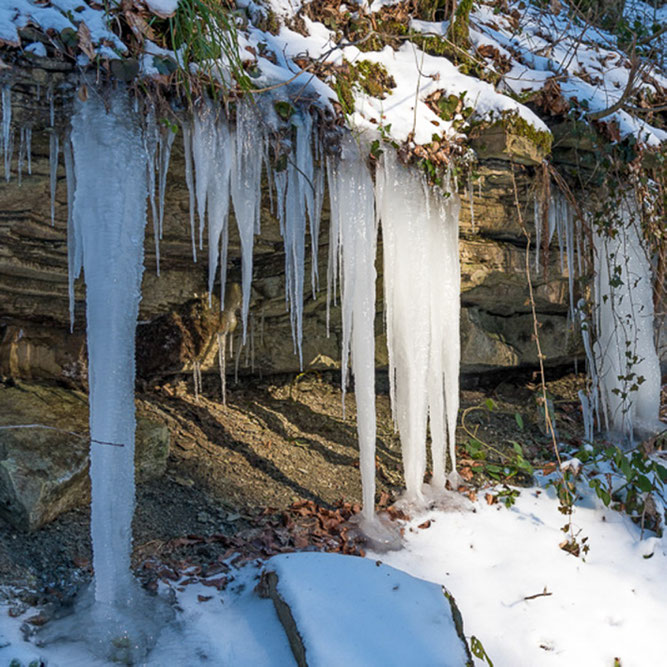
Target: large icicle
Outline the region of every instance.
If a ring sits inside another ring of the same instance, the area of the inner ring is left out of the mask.
[[[86,631],[111,658],[118,658],[120,652],[128,664],[141,658],[158,621],[154,618],[142,618],[144,595],[130,573],[131,526],[134,507],[134,452],[135,430],[134,379],[135,330],[141,293],[147,188],[146,156],[137,115],[133,112],[127,92],[119,88],[108,100],[109,112],[100,96],[92,95],[86,103],[77,102],[72,122],[71,140],[74,151],[74,194],[72,222],[76,237],[80,238],[87,293],[87,330],[91,448],[91,480],[92,486],[91,527],[94,573],[94,603],[87,618]]]
[[[244,343],[246,338],[252,274],[254,234],[258,226],[260,212],[262,159],[264,139],[255,109],[250,102],[242,101],[237,105],[236,140],[235,162],[231,174],[231,195],[241,243],[242,263],[242,290],[243,294],[241,311],[243,327],[242,339]]]
[[[445,479],[445,425],[447,429],[452,479],[456,478],[455,463],[455,431],[459,400],[458,387],[460,352],[459,331],[460,301],[460,278],[458,252],[458,218],[460,207],[458,198],[453,192],[437,194],[425,185],[419,174],[399,164],[393,151],[385,151],[378,176],[377,199],[383,234],[386,311],[392,409],[401,437],[406,485],[406,501],[416,503],[424,501],[422,488],[426,462],[426,443],[427,421],[430,416],[435,491],[442,491]]]
[[[353,137],[345,137],[340,160],[329,162],[329,183],[332,226],[339,230],[340,258],[341,265],[343,338],[341,366],[343,393],[347,384],[348,360],[351,352],[355,389],[363,503],[362,511],[365,523],[374,522],[376,417],[375,412],[375,285],[376,277],[375,262],[377,230],[374,208],[373,182]]]
[[[600,386],[600,397],[607,427],[633,438],[633,430],[655,431],[665,427],[659,420],[660,382],[660,366],[654,342],[654,316],[651,268],[642,240],[637,206],[633,193],[623,195],[614,226],[616,233],[613,237],[601,229],[594,235],[595,249],[595,297],[597,339],[593,347]]]

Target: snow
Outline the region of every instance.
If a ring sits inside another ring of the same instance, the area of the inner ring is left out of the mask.
[[[664,664],[662,638],[667,610],[667,585],[664,574],[667,563],[667,544],[664,538],[640,539],[640,529],[625,516],[603,507],[589,491],[576,506],[573,519],[580,538],[587,537],[590,550],[583,561],[559,549],[564,521],[553,489],[523,489],[512,509],[476,501],[468,511],[446,513],[432,510],[414,517],[407,528],[405,549],[385,554],[366,554],[418,577],[445,585],[456,599],[463,616],[466,634],[478,636],[496,667],[548,667],[552,665],[611,665],[617,656],[624,667],[636,667]],[[432,522],[428,530],[416,527],[429,518]],[[551,593],[530,599],[525,597],[545,593]]]
[[[512,509],[480,502],[468,503],[467,508],[447,512],[432,510],[416,515],[406,526],[404,547],[399,551],[380,554],[369,552],[366,560],[315,553],[283,555],[268,561],[267,567],[285,575],[286,595],[299,609],[308,609],[306,641],[327,660],[353,645],[350,661],[341,659],[332,664],[443,664],[412,660],[403,662],[392,660],[387,648],[409,635],[408,630],[387,621],[388,616],[409,615],[415,606],[420,617],[441,597],[440,584],[453,594],[463,617],[465,636],[478,636],[496,667],[547,667],[564,665],[612,665],[615,657],[626,667],[663,664],[662,638],[667,612],[667,541],[650,536],[640,539],[640,529],[625,516],[603,507],[589,491],[575,509],[574,522],[580,538],[587,537],[590,550],[583,561],[559,549],[564,521],[552,488],[523,488]],[[296,664],[271,602],[252,592],[261,571],[253,564],[232,572],[234,580],[222,593],[202,583],[172,585],[180,609],[176,623],[166,624],[145,665],[228,664],[263,667]],[[35,610],[13,619],[0,609],[0,647],[0,661],[46,659],[50,667],[97,667],[109,663],[92,658],[84,644],[60,642],[39,648],[22,640],[19,627]],[[447,626],[440,626],[432,635],[421,634],[426,644],[438,645]],[[380,573],[394,583],[389,591],[373,576]],[[425,581],[406,579],[386,565]],[[350,604],[350,594],[365,602]],[[386,604],[386,595],[394,596],[393,605]],[[417,528],[429,519],[429,528]],[[198,596],[212,597],[200,603]]]
[[[156,14],[162,17],[167,17],[172,15],[177,11],[179,0],[144,0],[149,9]]]
[[[366,667],[372,665],[419,665],[423,667],[459,667],[466,664],[466,656],[451,616],[451,610],[441,586],[411,577],[382,563],[356,557],[321,553],[298,553],[275,556],[267,563],[267,570],[278,574],[277,591],[289,606],[304,644],[308,664],[329,667],[344,665],[351,667]]]

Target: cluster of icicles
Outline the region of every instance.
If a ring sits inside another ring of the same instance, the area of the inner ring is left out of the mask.
[[[428,421],[432,437],[433,486],[444,490],[448,440],[451,472],[455,476],[454,432],[458,408],[459,312],[458,199],[450,182],[446,194],[429,189],[421,176],[401,165],[391,150],[380,160],[375,183],[354,138],[343,137],[339,155],[326,156],[309,113],[298,112],[291,118],[295,138],[287,148],[286,168],[273,170],[269,161],[270,116],[252,102],[238,102],[235,123],[230,124],[222,111],[207,103],[182,127],[186,180],[189,191],[193,259],[202,251],[207,232],[210,294],[219,271],[224,305],[230,213],[232,206],[241,244],[241,323],[244,340],[248,326],[254,238],[260,231],[261,180],[265,171],[285,248],[285,288],[296,353],[301,357],[307,231],[312,239],[312,294],[319,290],[317,244],[325,187],[328,182],[331,214],[329,262],[327,270],[327,317],[339,291],[341,300],[343,388],[348,384],[348,365],[354,374],[363,494],[362,529],[379,539],[385,533],[374,513],[376,420],[375,411],[375,265],[378,225],[382,223],[385,273],[385,298],[393,414],[401,436],[406,477],[406,499],[412,502],[422,502]],[[118,606],[129,605],[129,552],[134,494],[133,468],[134,434],[134,343],[143,268],[143,243],[148,207],[153,221],[159,273],[159,242],[163,229],[166,176],[175,134],[170,127],[159,124],[150,113],[144,123],[126,92],[113,92],[105,102],[94,92],[85,103],[77,100],[69,137],[61,143],[67,177],[70,316],[74,318],[74,284],[83,269],[86,283],[91,423],[92,530],[97,601]],[[11,163],[9,92],[3,103],[5,162]],[[52,146],[51,163],[55,174],[59,146]]]

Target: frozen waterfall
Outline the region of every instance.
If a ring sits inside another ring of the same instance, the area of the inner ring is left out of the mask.
[[[651,265],[641,235],[639,216],[634,194],[629,193],[622,197],[615,222],[617,233],[613,236],[600,229],[595,234],[595,281],[594,285],[595,313],[597,339],[594,345],[594,354],[605,427],[632,437],[633,430],[655,431],[664,428],[659,421],[660,385],[660,366],[654,340],[654,315]]]
[[[135,417],[134,394],[135,366],[135,331],[141,292],[144,235],[146,226],[147,162],[139,118],[132,110],[128,94],[121,90],[110,94],[107,113],[104,100],[97,93],[84,103],[78,102],[72,120],[71,139],[74,159],[65,151],[73,196],[69,235],[70,267],[75,273],[82,264],[86,286],[87,341],[89,364],[90,447],[92,496],[91,513],[94,577],[94,599],[87,602],[88,624],[78,631],[100,653],[113,659],[133,660],[142,656],[154,638],[159,617],[153,604],[149,613],[147,598],[130,573],[132,525],[135,496],[134,471]]]

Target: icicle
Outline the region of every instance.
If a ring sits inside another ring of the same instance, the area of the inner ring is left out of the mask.
[[[427,419],[430,414],[432,438],[434,484],[441,493],[444,485],[444,426],[447,425],[452,481],[456,482],[455,431],[458,409],[460,290],[460,275],[458,251],[458,219],[460,204],[455,192],[444,196],[424,187],[422,177],[399,164],[394,152],[385,150],[378,176],[377,199],[383,231],[387,331],[392,409],[401,437],[408,502],[423,502],[422,487],[426,461],[426,441]]]
[[[75,226],[73,221],[74,203],[74,195],[76,191],[76,181],[70,136],[65,136],[63,147],[67,187],[67,201],[68,205],[67,224],[68,277],[69,312],[70,316],[70,331],[74,330],[75,310],[75,293],[74,284],[81,274],[83,244],[79,227]]]
[[[195,197],[192,150],[192,129],[189,123],[185,122],[181,125],[183,137],[185,164],[185,175],[189,198],[189,215],[192,247],[193,261],[197,263],[197,254],[195,236]]]
[[[164,209],[165,205],[166,182],[169,165],[172,146],[176,135],[170,127],[165,127],[160,132],[158,136],[159,175],[158,182],[159,212],[159,238],[162,239],[163,235]]]
[[[3,110],[2,127],[2,141],[4,157],[4,168],[5,180],[9,182],[11,174],[11,164],[13,149],[13,143],[11,129],[11,118],[12,114],[11,99],[11,88],[9,84],[2,85],[2,106]]]
[[[26,127],[25,130],[26,143],[27,165],[27,170],[29,175],[32,175],[32,127]]]
[[[263,153],[264,138],[260,131],[261,127],[257,122],[256,115],[251,103],[242,100],[237,107],[236,140],[235,163],[231,173],[231,195],[241,243],[242,281],[242,289],[243,295],[241,312],[243,328],[243,342],[246,336],[252,275],[254,232],[260,213],[262,160],[256,158]]]
[[[49,170],[50,174],[50,201],[51,225],[55,226],[55,202],[57,179],[57,175],[59,148],[59,139],[55,130],[52,130],[50,134]]]
[[[328,265],[327,272],[326,322],[326,328],[327,338],[330,334],[330,318],[331,306],[336,304],[336,297],[339,265],[340,239],[340,217],[337,213],[338,208],[341,203],[339,194],[334,184],[335,172],[335,159],[329,157],[326,164],[327,168],[327,178],[330,195],[331,219],[329,234]]]
[[[17,165],[18,179],[18,186],[21,187],[22,181],[22,176],[23,166],[25,158],[25,128],[21,126],[19,133],[19,145]]]
[[[215,141],[213,145],[213,151],[209,158],[212,164],[207,173],[209,178],[207,199],[208,203],[208,233],[209,267],[208,287],[210,304],[217,267],[220,266],[221,293],[220,299],[221,309],[224,309],[227,265],[228,239],[228,220],[230,193],[230,177],[234,152],[234,145],[225,117],[221,116],[218,120],[215,129]]]
[[[471,222],[472,233],[475,233],[475,220],[474,211],[473,192],[473,188],[472,173],[473,172],[469,171],[468,176],[468,188],[469,202]]]
[[[108,112],[100,96],[92,95],[85,104],[75,100],[71,139],[74,152],[74,195],[72,221],[76,237],[80,237],[87,296],[87,335],[89,366],[91,454],[90,474],[92,485],[91,525],[96,603],[100,605],[98,620],[104,619],[105,629],[113,638],[116,625],[123,625],[135,647],[135,617],[142,592],[130,574],[131,527],[134,504],[134,457],[135,423],[134,389],[135,371],[135,335],[143,269],[143,243],[146,220],[146,157],[139,128],[139,119],[132,113],[128,94],[121,88],[110,95]]]
[[[374,336],[376,271],[375,264],[377,229],[374,208],[374,196],[372,179],[353,138],[349,136],[343,141],[340,161],[330,164],[329,181],[331,200],[331,226],[341,233],[333,235],[340,245],[343,331],[341,368],[344,406],[350,353],[352,357],[352,369],[355,380],[355,397],[357,408],[357,426],[359,440],[363,503],[362,513],[366,522],[374,521],[376,420],[375,413],[375,340]]]
[[[147,158],[147,168],[148,196],[150,205],[154,236],[154,242],[156,257],[156,274],[160,276],[160,241],[158,211],[155,197],[156,161],[156,157],[158,137],[158,131],[155,118],[154,109],[151,108],[147,115],[143,140]]]
[[[211,156],[215,154],[216,135],[215,124],[215,115],[210,105],[202,105],[198,112],[194,114],[194,118],[192,138],[192,147],[196,177],[195,180],[196,186],[195,190],[196,194],[199,223],[199,250],[203,249],[203,237],[206,215],[207,196],[209,191],[210,173],[212,166]]]
[[[199,403],[199,397],[202,390],[201,369],[200,362],[196,359],[193,363],[193,382],[195,398],[195,402]]]
[[[540,268],[541,240],[542,220],[540,203],[536,194],[533,201],[535,230],[536,237],[535,248],[535,270],[537,274],[539,274]]]
[[[221,388],[222,404],[226,406],[226,361],[225,357],[226,341],[227,333],[217,333],[218,347],[218,357],[219,369]]]

